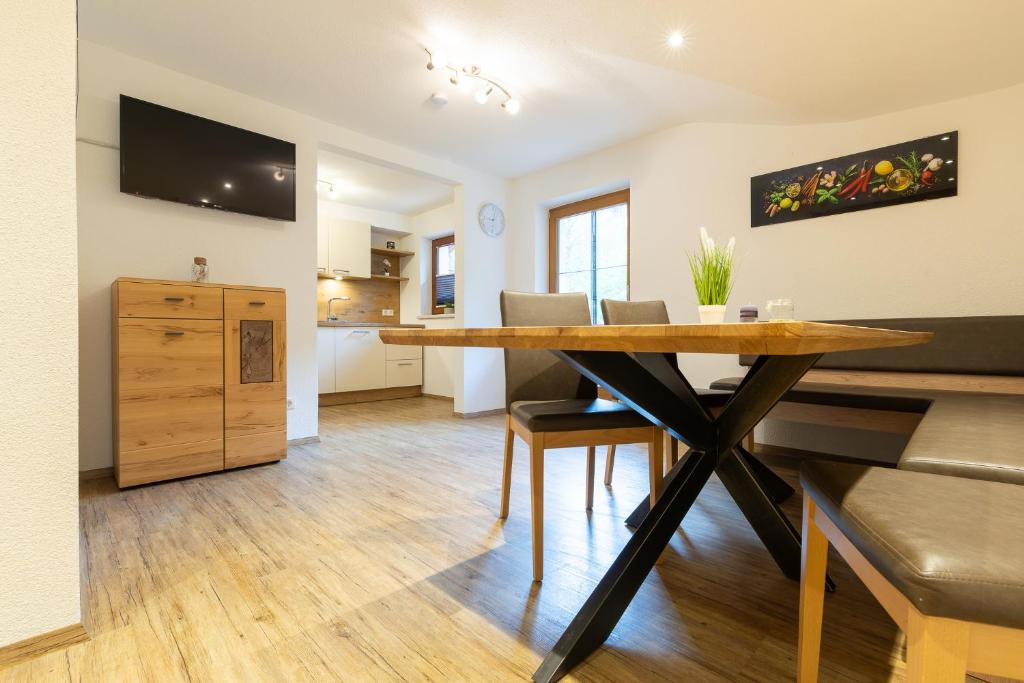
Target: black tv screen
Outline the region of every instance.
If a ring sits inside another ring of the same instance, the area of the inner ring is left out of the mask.
[[[127,96],[120,95],[120,190],[124,193],[280,220],[295,221],[295,148],[294,144]]]

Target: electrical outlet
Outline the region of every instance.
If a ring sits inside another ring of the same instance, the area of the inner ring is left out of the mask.
[[[294,399],[288,397],[287,402],[287,410],[292,410],[295,408]]]
[[[382,309],[382,316],[385,317],[390,317],[394,316],[394,309],[388,309]]]

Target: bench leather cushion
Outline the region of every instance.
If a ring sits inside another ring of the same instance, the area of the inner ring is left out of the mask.
[[[892,389],[806,382],[799,382],[783,396],[782,401],[840,407],[920,413],[926,412],[937,393],[910,389]],[[717,380],[710,385],[710,389],[734,391],[743,379],[739,377],[730,377]]]
[[[891,583],[924,614],[1024,629],[1024,489],[1014,485],[914,472],[826,462],[804,462],[800,473],[804,490],[862,554]]]
[[[1020,352],[1024,331],[1024,316],[969,316],[959,317],[876,319],[821,321],[840,324],[909,331],[929,331],[935,333],[933,341],[925,345],[827,353],[815,363],[814,368],[831,369],[1020,376],[1024,376],[1024,355]],[[741,364],[750,365],[756,356],[741,356]]]
[[[936,399],[910,440],[899,461],[898,467],[902,469],[1024,485],[1024,397],[1012,396],[969,396],[950,394]],[[1021,490],[1021,505],[1024,505],[1024,489]]]

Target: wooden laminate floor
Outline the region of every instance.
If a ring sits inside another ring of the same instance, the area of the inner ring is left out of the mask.
[[[584,449],[548,452],[546,480],[546,574],[542,587],[531,583],[528,471],[525,444],[517,443],[510,519],[497,520],[503,417],[460,420],[442,400],[419,398],[320,409],[322,443],[291,447],[287,462],[118,492],[112,481],[83,482],[81,494],[83,589],[91,640],[0,671],[1,680],[148,681],[255,681],[314,680],[371,681],[526,681],[630,535],[622,520],[646,491],[646,456],[638,447],[620,447],[612,490],[598,485],[592,514],[584,512]],[[650,576],[606,645],[567,680],[603,681],[792,681],[795,669],[798,585],[784,579],[715,477],[679,530],[665,559]],[[901,639],[893,623],[835,555],[830,568],[840,590],[826,599],[822,680],[875,682],[902,679]],[[785,507],[796,520],[801,502],[797,495]]]

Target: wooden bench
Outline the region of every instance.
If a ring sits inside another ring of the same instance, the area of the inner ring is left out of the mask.
[[[933,343],[924,346],[826,354],[769,414],[768,419],[907,435],[914,434],[925,415],[938,399],[968,396],[1024,397],[1024,316],[986,316],[981,317],[885,319],[834,321],[846,324],[935,333]],[[788,455],[794,451],[753,443],[750,438],[747,450],[760,455]],[[735,389],[741,378],[718,379],[710,388],[725,390]],[[962,401],[942,408],[946,421],[963,410],[967,404]],[[1019,403],[1012,401],[997,404],[1001,411],[1015,412]],[[749,365],[754,358],[741,356],[741,364]],[[913,439],[900,461],[912,453]],[[1022,418],[1020,438],[1024,444],[1024,422]]]

